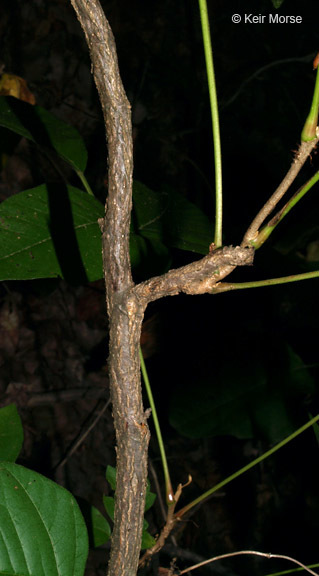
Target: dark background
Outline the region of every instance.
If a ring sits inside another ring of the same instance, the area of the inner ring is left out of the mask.
[[[270,433],[257,427],[249,438],[232,434],[232,423],[226,413],[223,434],[199,434],[189,429],[188,438],[177,433],[173,423],[179,399],[193,394],[195,412],[199,394],[221,393],[223,366],[231,366],[234,375],[254,374],[257,358],[276,387],[285,370],[280,368],[287,345],[300,357],[313,382],[311,394],[306,387],[296,396],[286,395],[284,404],[290,425],[296,428],[318,411],[318,279],[290,285],[211,296],[169,298],[150,307],[144,332],[144,349],[165,438],[173,483],[185,482],[189,472],[195,481],[183,496],[183,504],[269,448],[274,438]],[[103,284],[71,287],[61,281],[2,284],[1,333],[1,389],[5,403],[17,402],[25,428],[26,440],[21,462],[56,479],[76,494],[101,508],[101,495],[109,490],[103,477],[106,464],[114,464],[114,440],[110,412],[63,468],[56,467],[98,406],[97,399],[107,380],[107,342]],[[211,0],[209,9],[220,115],[224,192],[224,244],[237,244],[256,213],[288,171],[310,106],[315,78],[311,65],[319,45],[318,26],[319,2],[285,0],[277,12],[270,0],[234,1]],[[133,1],[102,2],[115,36],[122,79],[133,108],[135,178],[158,192],[176,190],[201,208],[214,221],[214,176],[210,113],[198,7],[196,1]],[[246,548],[291,555],[306,563],[318,562],[318,445],[311,429],[274,457],[235,482],[194,513],[177,531],[178,554],[172,545],[160,557],[161,565],[167,566],[174,555],[180,568],[194,562],[186,557],[186,550],[204,557]],[[89,161],[87,176],[98,197],[104,199],[107,187],[105,134],[97,95],[91,78],[88,51],[71,5],[64,0],[23,2],[3,0],[0,27],[0,52],[3,71],[24,77],[39,104],[78,128],[88,147]],[[318,268],[319,254],[318,198],[315,187],[256,255],[254,268],[237,272],[233,279],[240,281],[280,276]],[[2,165],[0,189],[1,199],[55,177],[32,146],[18,139],[5,139],[0,146],[7,159]],[[215,571],[232,574],[264,574],[289,567],[242,559],[214,566]],[[302,24],[233,24],[232,14],[277,14],[302,16]],[[45,401],[48,393],[73,389],[97,390],[95,398],[64,402],[59,395]],[[294,191],[318,169],[318,158],[314,152],[294,187]],[[177,266],[192,261],[196,255],[170,249],[170,266]],[[104,573],[104,553],[94,554],[87,573]],[[162,474],[155,438],[151,439],[150,456],[161,484]],[[163,523],[157,506],[150,520],[154,535]],[[277,411],[269,412],[269,429],[281,430]],[[148,277],[148,269],[138,273]]]

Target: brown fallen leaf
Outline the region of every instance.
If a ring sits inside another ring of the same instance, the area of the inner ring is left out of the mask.
[[[29,89],[25,80],[17,75],[7,73],[3,73],[0,80],[0,95],[7,96],[12,96],[18,99],[33,105],[37,103],[34,95]]]

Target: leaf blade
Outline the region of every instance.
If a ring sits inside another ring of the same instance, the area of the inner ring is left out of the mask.
[[[0,280],[50,278],[65,276],[57,256],[51,229],[50,201],[49,194],[53,195],[61,189],[46,186],[42,185],[20,193],[5,200],[0,206],[0,263],[1,269]],[[61,227],[62,243],[65,235],[65,246],[62,245],[63,256],[68,257],[65,251],[69,250],[67,232],[65,228],[73,225],[75,233],[74,243],[78,245],[78,249],[89,281],[97,280],[102,277],[101,237],[97,219],[104,216],[104,208],[97,200],[78,189],[67,185],[66,190],[70,207],[70,222]],[[71,270],[74,258],[71,253],[69,258]]]
[[[114,518],[115,502],[113,497],[103,495],[103,503],[106,511],[111,520],[114,522]]]
[[[106,479],[110,485],[113,491],[114,490],[115,492],[116,488],[116,468],[112,466],[108,465],[106,469]]]
[[[3,460],[14,462],[20,453],[22,446],[24,437],[22,423],[15,404],[11,404],[0,409],[0,461]]]
[[[40,106],[33,106],[12,97],[0,96],[0,126],[16,133],[34,142],[42,148],[48,151],[53,149],[62,158],[76,170],[84,172],[87,162],[87,151],[84,142],[76,129],[57,118]]]
[[[158,240],[169,246],[202,254],[207,254],[213,238],[213,233],[212,226],[205,214],[194,204],[189,201],[181,195],[173,191],[162,193],[154,192],[138,181],[134,181],[133,188],[133,195],[134,217],[138,234],[151,240]]]
[[[0,462],[0,505],[1,509],[0,520],[1,535],[0,542],[0,573],[13,574],[23,574],[27,576],[83,576],[88,552],[88,538],[85,524],[77,504],[72,495],[63,488],[37,473],[12,463]]]
[[[94,547],[98,547],[108,542],[111,536],[111,528],[108,522],[105,517],[101,514],[99,510],[93,506],[91,508],[91,517],[92,525],[93,539]]]

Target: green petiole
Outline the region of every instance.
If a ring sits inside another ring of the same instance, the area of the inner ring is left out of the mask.
[[[263,243],[267,240],[273,231],[277,226],[290,211],[303,197],[319,180],[319,170],[305,185],[300,188],[286,204],[279,213],[264,226],[259,233],[257,239],[251,242],[256,250],[261,247]]]
[[[171,505],[174,504],[174,493],[172,487],[167,461],[164,444],[158,419],[157,414],[156,408],[147,372],[141,348],[139,350],[141,369],[146,390],[152,412],[152,415],[155,429],[161,457],[165,481],[166,493],[166,497],[167,505]]]
[[[216,88],[211,40],[207,6],[206,0],[199,0],[199,5],[204,49],[208,84],[211,110],[214,151],[215,183],[215,230],[214,243],[216,248],[222,246],[222,213],[223,209],[222,202],[222,167],[221,154],[220,133],[219,122],[218,105]]]
[[[307,142],[316,138],[316,133],[318,122],[319,100],[319,67],[317,61],[317,56],[314,62],[314,65],[317,69],[316,79],[314,93],[310,111],[301,134],[301,141]]]

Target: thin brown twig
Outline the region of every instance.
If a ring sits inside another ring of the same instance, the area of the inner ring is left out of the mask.
[[[187,548],[185,548],[166,543],[163,549],[163,553],[174,560],[174,563],[181,560],[187,562],[198,563],[204,561],[204,557],[197,553]],[[218,571],[215,566],[207,564],[206,570],[211,573],[215,576],[235,576],[235,573],[231,570],[229,566],[225,566],[222,564],[218,565]],[[171,570],[171,573],[174,573],[174,570]]]
[[[232,557],[243,555],[252,555],[261,557],[269,559],[277,559],[286,560],[296,564],[306,571],[314,576],[318,576],[318,574],[299,561],[291,557],[285,555],[275,554],[249,550],[242,550],[217,556],[208,560],[201,562],[179,572],[179,576],[203,566],[216,561],[226,559]]]
[[[262,74],[271,68],[283,65],[285,66],[290,63],[296,63],[294,62],[304,63],[311,62],[314,56],[313,53],[307,55],[303,57],[294,57],[282,59],[277,60],[269,63],[261,67],[256,70],[249,76],[243,81],[237,90],[225,103],[221,103],[221,110],[223,110],[234,102],[244,89],[253,79],[258,78]]]
[[[153,555],[161,550],[164,545],[166,540],[171,533],[174,527],[179,519],[174,515],[175,509],[184,488],[190,484],[192,480],[190,475],[188,481],[185,485],[179,484],[175,493],[174,494],[174,500],[172,504],[168,506],[168,510],[165,524],[161,532],[156,541],[155,545],[144,553],[139,562],[140,567],[144,566],[147,562]]]
[[[151,460],[149,460],[149,468],[150,472],[152,475],[154,483],[158,501],[162,516],[164,522],[166,522],[167,516],[167,515],[163,500],[157,474],[153,464]]]
[[[25,404],[30,408],[41,406],[49,406],[55,403],[63,403],[74,402],[85,399],[85,400],[92,399],[103,399],[107,392],[105,388],[98,387],[86,389],[81,388],[57,390],[41,393],[32,393]]]
[[[167,515],[162,496],[160,485],[158,479],[157,473],[153,464],[151,460],[149,460],[149,469],[152,475],[158,500],[163,520],[166,524],[167,516]],[[171,535],[170,538],[174,546],[177,547],[177,541],[174,535]]]
[[[110,404],[110,398],[104,405],[93,420],[85,429],[85,430],[80,433],[71,445],[63,458],[54,468],[55,472],[62,468],[67,462],[74,453],[84,441],[90,433],[95,427],[103,415]],[[95,408],[94,411],[95,413]]]
[[[311,152],[318,143],[318,134],[316,139],[308,142],[302,142],[294,158],[292,165],[281,183],[256,216],[245,233],[241,246],[250,246],[257,239],[260,227],[266,219],[272,212],[294,181],[305,163]]]

